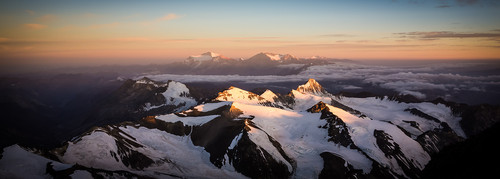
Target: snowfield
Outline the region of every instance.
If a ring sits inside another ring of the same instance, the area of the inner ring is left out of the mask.
[[[114,171],[123,170],[142,176],[162,177],[213,178],[247,178],[251,170],[242,166],[265,167],[272,162],[274,167],[283,166],[285,175],[292,178],[317,178],[325,169],[325,159],[322,154],[326,152],[344,160],[340,165],[353,172],[360,172],[351,176],[370,175],[376,170],[383,170],[394,177],[418,177],[418,171],[422,170],[431,158],[423,146],[433,146],[437,149],[434,142],[441,139],[425,140],[423,143],[417,139],[421,136],[427,139],[426,132],[431,131],[438,134],[446,125],[451,129],[449,135],[466,137],[459,123],[461,119],[453,115],[451,109],[442,104],[425,103],[404,103],[382,98],[354,98],[330,95],[312,78],[307,83],[290,92],[288,96],[293,102],[282,101],[278,95],[269,90],[260,95],[235,87],[231,87],[223,92],[212,102],[199,105],[179,113],[154,116],[138,121],[97,128],[68,143],[67,147],[58,157],[65,164],[55,163],[56,168],[62,168],[77,164],[89,167]],[[34,178],[44,175],[42,166],[49,160],[22,150],[17,145],[5,149],[4,156],[0,161],[0,169],[20,170],[7,164],[12,162],[19,166],[25,166],[34,169],[25,175]],[[186,95],[190,90],[182,83],[170,81],[164,94],[168,99],[167,104],[178,105],[184,103],[197,103],[194,99]],[[71,175],[78,177],[89,176],[89,172],[79,171]],[[0,171],[1,176],[10,177],[10,172]],[[30,157],[36,158],[32,161],[25,159]],[[275,176],[275,172],[265,176]]]

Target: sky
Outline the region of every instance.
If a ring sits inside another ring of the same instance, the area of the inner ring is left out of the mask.
[[[234,58],[248,58],[260,52],[269,52],[293,55],[299,57],[321,56],[333,58],[359,60],[386,60],[500,59],[500,2],[493,0],[358,0],[342,1],[338,0],[320,1],[207,1],[174,0],[158,1],[31,1],[18,0],[14,1],[0,1],[0,64],[4,66],[13,65],[73,64],[137,64],[169,62],[210,51]]]

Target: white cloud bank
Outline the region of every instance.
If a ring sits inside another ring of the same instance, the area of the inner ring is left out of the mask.
[[[172,74],[150,75],[146,75],[146,77],[159,81],[173,80],[187,83],[192,82],[231,82],[231,81],[249,83],[301,82],[305,82],[308,78],[313,78],[319,81],[333,81],[340,80],[357,82],[358,85],[354,84],[344,84],[339,87],[343,89],[362,89],[359,84],[367,84],[396,91],[402,94],[409,94],[422,99],[426,97],[425,91],[436,90],[444,92],[461,91],[486,91],[488,86],[495,86],[500,87],[500,73],[493,75],[467,75],[466,71],[475,68],[479,65],[487,66],[487,64],[465,62],[434,64],[430,65],[406,66],[395,66],[371,65],[356,63],[339,62],[334,64],[319,66],[311,66],[306,70],[296,75],[278,76],[274,75],[254,76],[226,75],[176,75]],[[447,73],[438,73],[442,71]]]

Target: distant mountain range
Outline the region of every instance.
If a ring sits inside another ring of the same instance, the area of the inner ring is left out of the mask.
[[[182,62],[169,65],[164,67],[163,72],[171,74],[187,74],[220,75],[283,75],[296,74],[310,66],[317,65],[322,65],[336,62],[337,61],[346,61],[342,60],[323,58],[298,58],[289,54],[259,53],[247,59],[240,58],[238,59],[233,59],[217,53],[211,52],[207,52],[199,55],[193,55],[189,57]]]
[[[227,63],[234,62],[232,63],[241,62],[247,65],[264,65],[271,64],[296,63],[300,64],[303,63],[320,62],[318,61],[324,62],[329,60],[333,61],[337,59],[333,59],[324,57],[314,56],[310,58],[298,58],[292,55],[288,54],[279,54],[267,52],[262,52],[255,55],[246,60],[242,58],[236,59],[232,59],[224,56],[217,53],[211,52],[207,52],[199,55],[194,55],[187,58],[184,62],[188,64],[204,62],[221,63]]]
[[[449,145],[462,141],[486,128],[500,119],[495,114],[498,108],[474,107],[438,100],[430,102],[403,102],[385,97],[350,97],[329,94],[314,78],[285,95],[266,90],[260,95],[234,86],[220,92],[213,99],[207,99],[207,92],[173,81],[158,82],[145,78],[135,80],[128,80],[117,90],[108,95],[88,123],[98,125],[72,138],[59,147],[47,149],[25,148],[15,145],[4,148],[0,160],[0,178],[91,177],[118,178],[122,177],[155,178],[420,178],[424,169],[433,156]],[[260,54],[254,59],[295,60],[290,56]],[[218,56],[208,53],[213,59]]]

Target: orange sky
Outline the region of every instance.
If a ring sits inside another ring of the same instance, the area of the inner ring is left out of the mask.
[[[500,22],[491,17],[499,17],[500,5],[490,6],[481,2],[468,4],[412,3],[393,2],[373,3],[363,3],[356,1],[347,3],[316,1],[307,4],[299,1],[285,4],[280,1],[269,3],[258,1],[253,3],[218,1],[208,3],[203,1],[185,2],[138,3],[132,1],[119,4],[111,2],[102,3],[91,1],[90,3],[62,2],[33,3],[21,1],[0,3],[0,55],[0,65],[17,64],[130,64],[161,63],[184,59],[189,56],[211,51],[235,58],[248,58],[260,52],[288,53],[300,57],[308,57],[317,55],[331,58],[358,59],[500,59]]]

